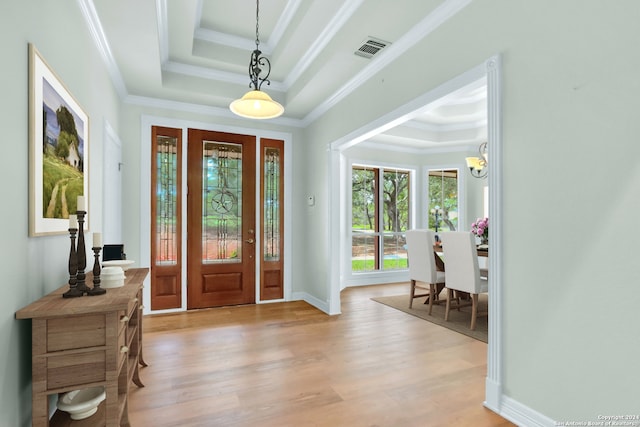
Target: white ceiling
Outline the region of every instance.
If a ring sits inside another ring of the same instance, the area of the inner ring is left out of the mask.
[[[128,102],[163,105],[189,109],[206,108],[219,115],[230,115],[228,104],[249,90],[248,65],[251,51],[255,48],[256,20],[256,1],[250,0],[81,0],[81,4],[121,96]],[[260,3],[259,20],[260,49],[271,62],[270,84],[261,87],[285,107],[285,115],[275,120],[289,125],[304,126],[312,122],[402,53],[470,2],[463,0],[264,0]],[[471,145],[486,140],[486,86],[480,83],[445,97],[409,121],[371,139],[371,143],[416,149],[458,145]],[[390,43],[370,59],[354,54],[370,37]]]

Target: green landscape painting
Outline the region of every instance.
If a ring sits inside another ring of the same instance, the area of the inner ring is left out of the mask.
[[[42,154],[43,158],[42,167],[42,218],[68,218],[68,214],[76,211],[77,196],[84,193],[84,181],[83,177],[84,165],[84,142],[82,137],[84,124],[70,108],[48,82],[43,80],[43,133]]]
[[[69,215],[76,213],[78,196],[84,196],[85,208],[89,205],[88,194],[89,118],[59,78],[47,64],[33,45],[29,44],[30,61],[29,66],[29,192],[29,236],[36,236],[68,233],[69,225]],[[84,220],[88,230],[88,213]]]

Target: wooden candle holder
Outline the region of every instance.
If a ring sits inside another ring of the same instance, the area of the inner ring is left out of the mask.
[[[93,279],[93,288],[88,291],[88,295],[93,295],[91,296],[99,295],[103,295],[107,292],[106,289],[100,287],[101,279],[100,280],[101,267],[100,269],[99,255],[102,247],[92,247],[94,254]]]
[[[78,268],[77,273],[77,288],[84,293],[88,293],[90,289],[85,283],[86,273],[85,275],[86,261],[86,254],[84,234],[83,228],[86,211],[78,210],[77,213],[78,230],[77,247],[77,264]]]
[[[71,243],[70,248],[68,265],[69,279],[69,290],[63,294],[63,298],[67,298],[80,297],[84,293],[77,288],[77,269],[78,271],[77,256],[75,242],[77,230],[76,228],[70,228],[69,230]]]

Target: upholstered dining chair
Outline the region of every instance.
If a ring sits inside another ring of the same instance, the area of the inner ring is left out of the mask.
[[[435,235],[433,231],[424,229],[414,229],[406,231],[409,272],[411,285],[410,294],[409,308],[411,308],[415,298],[429,296],[429,315],[431,315],[434,302],[438,297],[436,293],[436,289],[437,285],[445,285],[445,272],[436,270],[434,251]],[[416,288],[427,290],[429,293],[416,294]]]
[[[446,280],[447,294],[447,301],[445,311],[445,321],[448,321],[454,291],[470,293],[471,302],[463,302],[458,299],[456,308],[471,305],[472,309],[470,329],[474,330],[476,326],[476,320],[478,316],[478,294],[489,292],[487,279],[481,276],[474,236],[470,232],[456,231],[440,233],[445,260],[447,276]]]

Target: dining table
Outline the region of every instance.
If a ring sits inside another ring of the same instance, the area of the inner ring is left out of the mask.
[[[443,254],[444,252],[443,248],[440,242],[438,242],[433,246],[436,265],[436,269],[439,271],[445,271],[445,267],[444,262],[440,254]],[[477,245],[477,255],[480,257],[487,257],[488,259],[489,254],[488,245]]]

